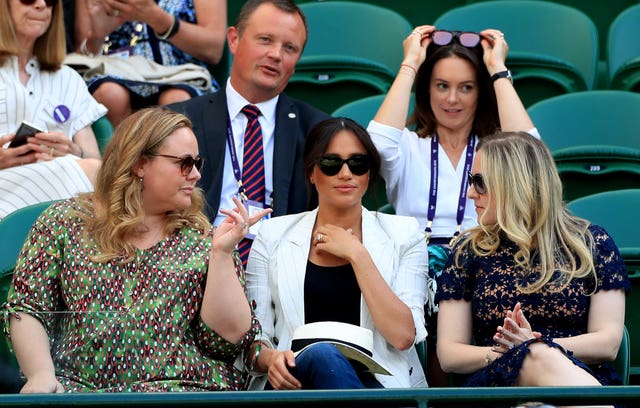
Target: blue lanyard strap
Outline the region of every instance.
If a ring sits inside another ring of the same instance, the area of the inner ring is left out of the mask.
[[[432,234],[432,224],[435,217],[438,188],[439,150],[438,137],[437,133],[432,137],[431,144],[431,173],[427,217],[427,224],[425,230],[425,239],[428,244]],[[465,175],[470,171],[472,166],[476,139],[474,135],[469,134],[465,157],[464,171],[461,184],[456,217],[457,226],[452,238],[457,237],[460,233],[465,211],[466,203],[466,194],[468,187],[467,177]]]
[[[240,168],[237,156],[237,152],[235,146],[232,129],[231,122],[228,112],[227,113],[227,131],[226,138],[230,154],[231,160],[234,176],[237,182],[238,188],[238,192],[242,201],[244,202],[248,201],[245,189],[242,182],[242,172]]]

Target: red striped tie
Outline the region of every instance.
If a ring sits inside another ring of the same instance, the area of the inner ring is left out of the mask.
[[[265,203],[264,158],[262,132],[258,118],[261,112],[255,105],[246,105],[242,110],[248,120],[244,136],[243,170],[242,175],[242,182],[247,199],[261,203]],[[238,245],[238,249],[244,267],[246,268],[246,264],[252,242],[253,241],[245,238]]]

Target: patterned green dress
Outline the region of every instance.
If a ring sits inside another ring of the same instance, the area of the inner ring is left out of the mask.
[[[74,214],[77,203],[72,199],[54,205],[44,212],[36,222],[19,257],[5,313],[28,313],[41,321],[50,337],[52,355],[58,379],[67,391],[175,391],[242,390],[252,357],[248,352],[260,327],[254,316],[251,328],[237,344],[231,344],[203,323],[199,316],[206,280],[212,236],[203,238],[198,230],[186,228],[173,234],[149,249],[136,251],[134,261],[122,264],[116,262],[98,263],[90,261],[98,247],[86,236],[84,224]],[[244,274],[236,255],[236,264],[239,278],[244,287]]]

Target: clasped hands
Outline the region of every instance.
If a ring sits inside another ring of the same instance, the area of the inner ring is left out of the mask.
[[[541,332],[533,331],[522,310],[520,302],[517,302],[513,310],[508,310],[502,326],[498,326],[496,333],[493,337],[495,343],[491,350],[502,355],[517,346],[528,340],[541,337]]]

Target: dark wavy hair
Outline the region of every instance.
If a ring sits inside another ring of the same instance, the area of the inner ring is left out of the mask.
[[[333,137],[340,131],[345,130],[353,133],[364,147],[370,159],[369,181],[368,187],[371,191],[374,184],[379,180],[379,176],[381,161],[380,156],[368,132],[360,125],[351,119],[344,117],[333,117],[324,120],[316,124],[311,130],[305,142],[303,153],[303,158],[305,177],[308,183],[318,159],[324,155]]]
[[[499,121],[496,97],[491,79],[482,58],[483,51],[480,45],[471,48],[463,46],[454,41],[448,45],[442,46],[431,43],[427,49],[427,55],[426,59],[417,72],[415,84],[415,109],[409,121],[409,125],[415,125],[415,130],[419,137],[430,137],[436,132],[437,122],[430,103],[430,84],[433,70],[436,63],[442,59],[452,57],[457,57],[469,62],[475,70],[478,87],[478,101],[472,131],[481,138],[494,133],[499,127]]]

